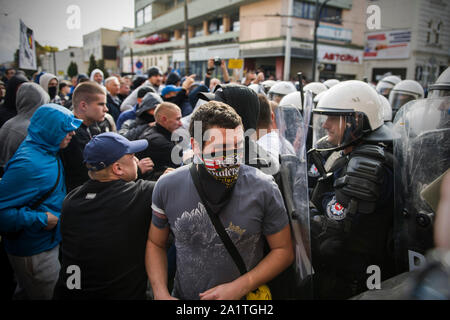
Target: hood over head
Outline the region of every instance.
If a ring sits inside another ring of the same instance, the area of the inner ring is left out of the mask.
[[[66,108],[56,104],[45,104],[36,110],[31,119],[26,140],[35,143],[42,147],[42,149],[52,152],[57,152],[62,141],[69,132],[77,130],[81,124],[82,120],[75,118],[72,112]]]
[[[50,73],[44,73],[40,78],[39,83],[41,87],[46,91],[44,92],[48,92],[48,86],[49,82],[53,79],[56,79],[58,82],[59,85],[59,82],[56,76]]]
[[[175,72],[171,72],[168,76],[166,81],[166,85],[171,85],[169,84],[176,85],[177,85],[178,82],[181,81],[181,77]]]
[[[209,92],[209,88],[207,86],[203,85],[200,85],[194,89],[189,93],[189,97],[188,98],[192,108],[196,108],[195,107],[200,97],[198,94],[198,93],[203,92]]]
[[[35,83],[30,82],[28,83],[24,83],[19,89],[17,93],[16,102],[17,113],[27,118],[31,118],[37,108],[45,104],[49,103],[50,99],[49,95],[44,90],[41,86]]]
[[[11,78],[8,82],[6,88],[6,93],[4,103],[4,107],[9,109],[12,110],[16,110],[16,102],[17,92],[20,85],[29,81],[28,80],[25,76],[19,74]]]
[[[141,104],[137,110],[136,113],[136,117],[140,117],[144,114],[149,110],[154,109],[160,104],[163,103],[162,97],[157,94],[152,92],[148,92],[144,97]]]
[[[95,74],[100,73],[102,76],[104,80],[104,75],[102,71],[99,69],[95,69],[91,72],[90,77],[90,81],[94,81],[94,78]]]
[[[245,131],[252,129],[256,130],[260,108],[258,96],[253,90],[244,85],[232,84],[228,84],[224,85],[217,85],[215,91],[215,100],[228,104],[237,112],[242,119],[243,126]]]

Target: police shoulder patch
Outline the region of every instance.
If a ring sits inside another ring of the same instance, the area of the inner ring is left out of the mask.
[[[344,219],[346,216],[346,210],[343,205],[338,202],[337,201],[335,196],[334,196],[331,201],[327,204],[326,211],[329,218],[339,221]]]

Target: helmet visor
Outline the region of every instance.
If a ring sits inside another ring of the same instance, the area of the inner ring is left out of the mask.
[[[386,97],[387,98],[389,98],[389,94],[393,87],[394,87],[393,84],[386,82],[381,82],[377,85],[376,90],[377,92],[382,95]]]
[[[363,137],[363,136],[368,130],[365,125],[366,122],[364,113],[360,112],[346,112],[345,113],[316,111],[318,109],[314,110],[313,123],[313,147],[319,150],[340,149],[349,145]]]
[[[272,101],[277,102],[275,103],[279,104],[281,100],[285,95],[271,92],[269,92],[268,97],[269,100]]]
[[[394,114],[405,104],[410,101],[418,99],[417,98],[417,97],[411,94],[399,92],[394,91],[390,97],[389,101],[391,105],[393,114]]]

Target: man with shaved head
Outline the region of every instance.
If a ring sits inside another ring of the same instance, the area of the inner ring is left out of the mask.
[[[150,157],[154,163],[154,178],[156,179],[168,168],[177,168],[181,163],[175,163],[172,159],[172,152],[177,142],[171,140],[172,133],[182,125],[181,120],[181,110],[176,104],[165,102],[159,105],[156,109],[154,115],[156,121],[156,125],[145,130],[138,139],[147,139],[149,145],[147,149],[137,154],[138,158]]]

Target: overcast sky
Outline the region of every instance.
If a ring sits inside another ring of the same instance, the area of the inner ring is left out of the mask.
[[[27,26],[33,30],[36,40],[42,45],[56,46],[61,50],[71,46],[82,46],[82,35],[86,34],[101,28],[120,30],[124,27],[134,27],[134,0],[0,0],[0,63],[13,61],[13,56],[19,45],[19,20],[21,19]],[[75,18],[77,8],[79,8],[80,16],[80,28],[76,28]],[[67,13],[69,6],[76,6],[74,11]],[[68,22],[70,27],[75,29],[69,29]]]

